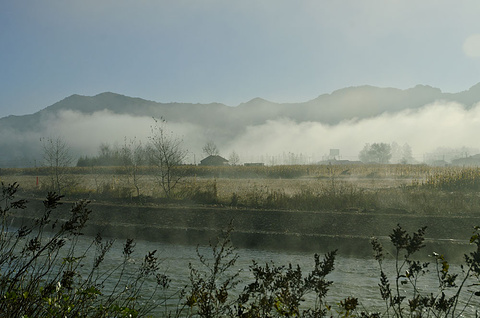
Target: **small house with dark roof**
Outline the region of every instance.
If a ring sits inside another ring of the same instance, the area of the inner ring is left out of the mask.
[[[211,155],[207,157],[200,161],[200,165],[203,166],[221,166],[228,165],[228,160],[220,156],[216,155]]]

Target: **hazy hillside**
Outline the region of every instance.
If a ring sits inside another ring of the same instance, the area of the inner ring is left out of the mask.
[[[280,104],[257,98],[233,107],[217,103],[206,104],[162,103],[110,93],[102,93],[92,97],[88,96],[72,95],[34,114],[22,116],[9,116],[0,119],[1,142],[0,167],[41,164],[41,145],[40,138],[55,135],[63,136],[70,144],[75,155],[94,154],[101,142],[118,143],[127,138],[137,137],[144,139],[148,134],[153,117],[166,119],[173,130],[181,136],[191,153],[201,156],[201,148],[207,140],[214,140],[223,152],[237,151],[252,157],[290,152],[311,154],[318,158],[330,148],[348,149],[351,158],[364,143],[382,141],[382,131],[365,132],[367,127],[378,126],[380,118],[388,118],[392,123],[399,122],[398,116],[411,116],[416,118],[434,105],[440,107],[435,114],[444,112],[456,107],[457,111],[473,112],[480,99],[480,83],[467,90],[457,93],[442,93],[440,89],[421,85],[405,90],[367,86],[344,88],[305,102]],[[358,135],[357,130],[366,134],[353,145],[341,144]],[[399,135],[399,143],[409,142],[411,137]],[[473,114],[467,114],[465,118],[471,118]],[[327,138],[331,144],[321,141]],[[396,136],[391,134],[388,138],[392,139]]]

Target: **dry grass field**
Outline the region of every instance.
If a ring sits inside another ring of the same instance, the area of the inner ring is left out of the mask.
[[[423,165],[312,165],[310,166],[294,166],[250,167],[237,166],[213,167],[183,166],[177,168],[176,173],[182,176],[181,181],[175,186],[174,195],[168,202],[180,204],[195,204],[242,207],[260,209],[278,209],[312,211],[318,210],[339,211],[380,211],[393,210],[408,213],[435,214],[453,214],[478,213],[480,204],[480,170],[476,168],[446,167],[431,167]],[[73,198],[83,197],[100,201],[117,201],[158,204],[167,202],[154,168],[142,166],[137,177],[140,197],[137,196],[132,177],[124,167],[95,167],[93,168],[68,168],[62,176],[65,187],[65,196]],[[7,183],[18,182],[25,193],[42,196],[50,189],[49,184],[50,176],[47,168],[28,169],[0,169],[0,181]]]
[[[241,196],[247,194],[253,190],[282,192],[288,195],[293,195],[299,191],[307,189],[315,191],[328,187],[334,182],[353,185],[360,189],[373,191],[410,185],[415,182],[423,182],[431,169],[426,170],[424,166],[412,167],[390,166],[379,166],[298,166],[256,167],[197,167],[197,171],[189,171],[178,186],[179,191],[191,188],[207,189],[216,183],[218,198],[223,201],[235,193]],[[90,170],[79,168],[71,168],[65,175],[66,180],[73,180],[78,191],[87,193],[92,192],[100,192],[108,188],[133,188],[131,176],[127,175],[121,168],[107,168]],[[1,169],[0,174],[0,181],[7,183],[18,182],[24,190],[31,191],[42,190],[48,188],[49,176],[45,170],[31,169]],[[156,197],[163,196],[158,186],[159,179],[151,172],[144,169],[139,177],[142,195]]]

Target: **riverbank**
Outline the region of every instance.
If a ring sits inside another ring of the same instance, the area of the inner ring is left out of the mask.
[[[218,235],[219,231],[227,229],[230,223],[233,224],[232,241],[235,246],[243,248],[308,252],[321,253],[337,249],[341,255],[367,257],[372,255],[370,238],[374,236],[387,243],[389,233],[399,224],[410,233],[427,225],[425,254],[436,252],[444,255],[450,259],[461,259],[464,253],[471,251],[473,247],[468,244],[474,225],[480,224],[480,218],[473,215],[426,216],[404,213],[400,210],[390,210],[371,212],[350,211],[346,212],[326,211],[320,212],[242,209],[235,208],[195,205],[158,205],[144,206],[140,205],[91,202],[89,207],[93,210],[85,233],[91,235],[99,233],[106,237],[127,238],[178,244],[206,245]],[[24,222],[42,212],[42,200],[31,199],[29,205],[29,210],[20,212],[17,222]],[[54,213],[53,218],[65,219],[72,202],[67,202]]]

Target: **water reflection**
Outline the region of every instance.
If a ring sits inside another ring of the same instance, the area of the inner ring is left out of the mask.
[[[327,297],[329,303],[334,304],[347,297],[355,297],[359,299],[360,307],[370,311],[380,311],[386,307],[381,299],[378,285],[380,281],[380,273],[378,264],[373,258],[346,257],[338,254],[335,263],[335,270],[326,279],[333,281]],[[195,246],[170,244],[146,241],[137,241],[135,251],[133,255],[133,261],[139,264],[143,260],[143,256],[149,251],[156,250],[161,261],[161,269],[172,279],[169,290],[169,297],[176,294],[189,283],[189,264],[200,270],[204,269],[198,258]],[[254,260],[261,265],[272,261],[277,265],[299,264],[304,274],[312,270],[315,263],[313,254],[308,253],[281,252],[247,249],[236,249],[239,257],[234,268],[231,268],[230,274],[240,272],[239,278],[243,283],[239,284],[237,292],[241,291],[245,284],[253,282],[253,274],[248,270]],[[417,287],[421,292],[438,294],[438,278],[434,268],[434,264],[430,264],[430,271],[420,278]],[[122,261],[122,242],[117,240],[112,251],[106,261],[106,266],[114,266]],[[390,274],[389,278],[393,288],[394,285],[394,261],[386,259],[383,264],[385,272]],[[467,312],[473,315],[480,303],[474,298],[468,307]],[[212,253],[211,248],[207,246],[199,246],[198,250],[200,254],[210,257]],[[401,285],[401,291],[412,296],[413,290],[410,284]],[[463,304],[470,296],[468,287],[461,297]],[[452,265],[450,270],[455,273],[461,273],[460,266]],[[178,298],[173,297],[168,303],[173,306],[178,305]],[[87,244],[88,237],[86,237],[83,244]],[[321,256],[326,251],[318,251]],[[448,296],[454,296],[452,291]]]

